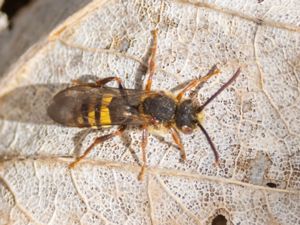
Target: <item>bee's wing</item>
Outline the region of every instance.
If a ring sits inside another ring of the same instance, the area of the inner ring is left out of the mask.
[[[128,101],[121,95],[120,90],[116,88],[102,87],[100,88],[87,85],[77,85],[63,90],[54,96],[53,101],[48,108],[48,115],[55,121],[63,125],[75,127],[85,127],[105,125],[132,124],[143,124],[145,120],[144,116],[138,114],[138,110],[137,108],[140,103],[142,96],[146,93],[142,90],[126,89],[124,91],[128,97]]]

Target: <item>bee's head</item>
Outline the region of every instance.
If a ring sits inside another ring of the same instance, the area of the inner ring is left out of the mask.
[[[175,121],[178,129],[187,134],[192,133],[192,132],[198,124],[200,128],[203,118],[202,110],[215,98],[227,87],[235,80],[240,73],[240,67],[233,76],[216,92],[203,104],[200,106],[196,106],[191,99],[183,100],[185,101],[180,102],[176,109]],[[213,71],[217,70],[218,69],[214,66],[212,70]]]
[[[196,127],[197,126],[201,129],[210,145],[214,153],[215,157],[215,161],[218,165],[219,157],[218,153],[210,137],[205,129],[202,125],[202,123],[204,116],[202,112],[205,107],[215,98],[227,87],[235,80],[240,73],[240,67],[236,72],[226,83],[222,85],[220,89],[211,96],[206,102],[199,106],[196,106],[191,99],[188,99],[181,102],[179,104],[176,108],[175,120],[177,128],[183,132],[184,133],[188,134],[193,132],[193,131]],[[216,66],[215,68],[214,66],[212,70],[216,70]]]
[[[179,104],[177,107],[175,116],[175,120],[177,128],[183,132],[183,133],[188,134],[192,133],[194,129],[195,129],[199,119],[200,119],[197,112],[197,107],[196,107],[191,99],[187,99],[179,103]]]

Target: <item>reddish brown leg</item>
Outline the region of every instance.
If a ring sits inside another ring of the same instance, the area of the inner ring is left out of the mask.
[[[122,84],[122,80],[118,77],[108,77],[103,79],[102,79],[95,82],[97,86],[101,87],[102,86],[112,81],[116,81],[118,84],[120,89],[124,89],[123,85]]]
[[[195,79],[189,82],[177,96],[176,99],[180,102],[184,94],[194,88],[205,82],[211,78],[213,76],[221,72],[220,71],[215,65],[209,72],[207,75],[198,79]]]
[[[126,102],[129,103],[127,94],[125,90],[124,91],[124,86],[122,84],[122,80],[118,77],[109,77],[96,81],[96,86],[99,87],[103,86],[108,83],[112,81],[116,81],[118,84],[121,95],[125,98]]]
[[[82,85],[87,85],[94,86],[96,85],[98,87],[104,86],[106,84],[112,81],[116,81],[118,84],[120,89],[124,89],[123,85],[122,84],[122,80],[118,77],[109,77],[102,79],[98,80],[94,83],[86,83],[81,81],[77,79],[70,81],[73,83],[71,84],[75,86]]]
[[[75,80],[71,80],[72,85],[75,86],[86,84],[78,79],[73,79]]]
[[[152,81],[153,75],[155,72],[156,66],[155,62],[156,58],[157,42],[157,36],[158,30],[153,30],[152,32],[153,38],[153,42],[152,46],[150,50],[151,51],[150,56],[148,63],[148,74],[149,72],[148,79],[146,85],[145,92],[146,90],[146,92],[151,90]]]
[[[102,143],[103,142],[116,136],[118,136],[122,135],[122,134],[126,128],[126,125],[122,125],[124,126],[121,126],[114,132],[110,134],[106,135],[104,135],[95,139],[93,143],[89,146],[83,154],[68,166],[70,170],[71,169],[74,168],[78,163],[88,155],[95,146]]]
[[[145,169],[147,165],[146,150],[146,149],[148,142],[148,134],[147,125],[145,125],[141,128],[143,129],[142,134],[142,140],[141,144],[142,152],[143,163],[141,169],[141,170],[138,176],[138,180],[143,180],[145,172]]]
[[[122,80],[118,77],[108,77],[97,81],[94,83],[84,83],[79,80],[72,80],[72,85],[76,86],[81,85],[86,85],[92,87],[101,87],[108,83],[112,81],[116,81],[118,84],[120,92],[122,95],[126,100],[128,103],[128,98],[127,94],[124,89],[124,86],[122,84]]]
[[[171,127],[170,125],[169,130],[171,134],[173,139],[177,145],[181,153],[181,157],[184,162],[186,159],[186,155],[183,145],[181,141],[180,136],[177,130],[172,126]]]

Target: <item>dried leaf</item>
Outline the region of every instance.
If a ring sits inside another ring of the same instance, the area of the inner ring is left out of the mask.
[[[0,166],[0,224],[212,224],[216,215],[224,215],[229,224],[299,224],[300,212],[299,190],[300,186],[300,122],[299,93],[300,89],[299,42],[299,5],[297,1],[284,4],[280,1],[220,1],[208,3],[193,1],[130,1],[95,1],[71,17],[49,35],[48,39],[33,46],[0,83],[0,154],[2,159]],[[127,88],[140,88],[145,74],[152,37],[150,31],[159,28],[157,67],[153,85],[155,89],[169,90],[188,80],[205,74],[213,64],[218,64],[222,71],[220,75],[203,85],[196,98],[202,102],[212,94],[241,66],[242,73],[235,83],[225,91],[205,109],[206,118],[203,124],[211,136],[221,156],[220,169],[213,166],[213,154],[203,134],[198,130],[191,135],[182,137],[187,154],[187,161],[182,163],[177,149],[169,136],[149,138],[148,155],[149,168],[143,183],[137,180],[141,155],[140,146],[141,132],[133,127],[121,138],[115,138],[96,148],[83,163],[73,170],[68,170],[67,165],[89,145],[95,136],[110,132],[115,128],[92,132],[75,128],[66,128],[53,123],[47,116],[46,109],[53,95],[75,79],[96,77],[121,76]]]

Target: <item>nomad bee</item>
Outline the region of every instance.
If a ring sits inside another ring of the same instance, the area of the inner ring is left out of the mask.
[[[97,129],[113,125],[117,125],[118,129],[110,134],[97,137],[94,141],[85,151],[82,155],[69,165],[69,168],[73,168],[83,159],[88,155],[95,146],[116,136],[121,136],[128,126],[139,126],[142,130],[142,135],[141,146],[143,157],[143,162],[139,176],[139,180],[143,179],[146,166],[146,148],[148,140],[148,128],[163,129],[169,132],[180,151],[182,160],[186,160],[186,154],[179,133],[190,134],[197,126],[201,129],[214,153],[216,164],[220,160],[216,149],[211,139],[201,123],[202,121],[204,108],[228,86],[235,80],[240,73],[240,69],[214,94],[202,105],[196,103],[190,99],[183,99],[185,93],[197,87],[205,82],[213,76],[221,72],[215,66],[211,69],[206,76],[192,80],[176,95],[163,91],[152,91],[151,87],[153,75],[155,72],[155,63],[157,44],[157,30],[153,30],[153,44],[148,64],[148,79],[144,90],[126,89],[123,87],[121,79],[117,77],[108,77],[93,83],[84,83],[73,86],[63,90],[54,96],[52,104],[48,107],[48,115],[55,121],[63,125],[74,127],[89,127]],[[112,88],[105,86],[108,83],[114,81],[118,83],[118,88]]]

